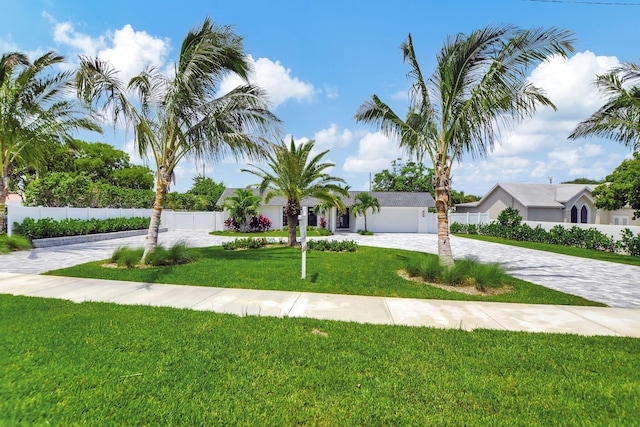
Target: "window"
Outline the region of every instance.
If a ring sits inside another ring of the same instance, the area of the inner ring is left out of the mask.
[[[576,223],[578,222],[577,217],[577,209],[574,205],[571,209],[571,223]]]
[[[588,223],[588,210],[586,206],[582,206],[581,211],[580,218],[580,222],[583,223]]]
[[[629,217],[625,216],[613,216],[613,224],[616,225],[620,225],[625,226],[629,225]]]

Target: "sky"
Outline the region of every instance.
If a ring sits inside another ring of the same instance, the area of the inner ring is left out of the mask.
[[[270,97],[273,113],[283,121],[283,140],[315,140],[317,151],[329,150],[325,158],[336,165],[329,172],[344,179],[353,190],[369,190],[370,178],[383,169],[390,169],[393,161],[407,162],[410,158],[398,148],[398,141],[381,134],[374,127],[356,123],[353,117],[359,106],[375,93],[402,117],[407,112],[409,81],[399,46],[410,32],[423,74],[431,75],[437,55],[449,35],[468,32],[490,25],[513,24],[523,28],[556,27],[571,30],[575,35],[575,52],[567,59],[555,58],[532,69],[529,79],[544,90],[558,109],[539,108],[536,115],[501,136],[498,146],[484,158],[463,157],[453,170],[452,185],[456,191],[483,196],[498,182],[527,183],[558,183],[582,177],[601,180],[631,155],[630,149],[607,139],[590,138],[573,141],[566,139],[576,125],[594,112],[604,103],[593,85],[594,77],[623,62],[638,62],[640,50],[637,46],[637,23],[640,17],[640,1],[482,0],[397,0],[392,2],[375,0],[273,1],[190,0],[183,2],[163,0],[113,0],[106,2],[64,0],[0,0],[3,18],[0,30],[0,52],[21,51],[34,58],[52,49],[66,57],[68,69],[77,66],[79,55],[98,56],[112,63],[126,81],[149,64],[170,71],[187,31],[201,24],[207,16],[220,25],[229,25],[244,38],[245,50],[254,69],[251,79],[266,90]],[[191,187],[194,175],[203,174],[232,188],[258,183],[256,176],[240,171],[247,163],[229,157],[217,163],[195,163],[188,159],[179,164],[172,190],[184,192]],[[82,134],[77,137],[92,142],[106,142],[129,153],[134,162],[146,163],[135,155],[133,133],[105,127],[104,134]],[[231,75],[220,85],[223,92],[239,82]]]

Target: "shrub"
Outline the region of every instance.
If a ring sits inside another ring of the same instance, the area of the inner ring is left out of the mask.
[[[357,233],[361,235],[373,235],[375,234],[371,231],[367,230],[361,230],[363,229],[357,231]]]
[[[264,247],[268,244],[268,240],[265,238],[257,238],[247,237],[249,238],[237,239],[231,242],[227,242],[222,244],[222,248],[225,250],[250,249],[256,249]]]
[[[415,277],[419,276],[432,283],[444,283],[451,286],[472,285],[477,289],[483,291],[489,287],[501,287],[505,283],[506,273],[502,267],[497,263],[491,264],[483,264],[472,258],[467,258],[457,261],[452,267],[445,267],[440,265],[438,257],[434,256],[430,256],[409,262],[407,269],[410,276]]]
[[[249,222],[249,227],[251,232],[265,232],[271,230],[272,223],[269,218],[262,215],[253,216]]]
[[[348,240],[341,241],[335,240],[310,240],[306,243],[309,250],[323,251],[342,252],[356,252],[358,247],[354,241]]]
[[[620,249],[632,256],[640,256],[640,234],[634,236],[633,232],[628,228],[626,228],[621,231],[621,239],[617,242]]]
[[[116,263],[120,267],[124,267],[131,268],[139,264],[143,254],[144,250],[141,248],[131,248],[124,246],[126,247],[120,247],[115,250],[111,258],[111,262]]]
[[[434,256],[429,256],[427,257],[423,257],[418,260],[413,260],[409,265],[407,269],[408,272],[411,277],[420,277],[429,282],[435,282],[440,280],[443,272],[443,267],[440,263],[438,257]]]
[[[22,223],[14,223],[14,231],[19,234],[25,236],[30,239],[34,239],[102,233],[142,229],[149,228],[150,218],[144,217],[133,217],[131,218],[110,218],[102,220],[93,219],[87,220],[72,219],[70,218],[58,221],[48,218],[43,218],[37,221],[31,218],[25,218]]]
[[[150,251],[145,260],[146,264],[154,266],[171,266],[175,265],[186,264],[193,261],[193,257],[189,256],[187,245],[183,242],[177,242],[168,249],[161,245],[159,245],[151,251]]]
[[[449,229],[451,234],[466,234],[465,227],[464,225],[457,222],[455,222],[451,224],[450,225]]]
[[[509,227],[516,227],[520,225],[522,220],[522,216],[520,215],[518,210],[512,207],[507,207],[506,209],[502,210],[499,214],[497,219],[498,223],[504,226]]]
[[[326,229],[327,227],[327,222],[325,218],[326,217],[320,217],[320,228],[322,229]]]
[[[0,253],[8,253],[14,251],[31,249],[31,245],[28,239],[22,236],[18,235],[7,236],[6,234],[0,234]]]
[[[316,232],[321,236],[329,236],[334,234],[329,230],[325,228],[316,228]]]
[[[224,225],[227,230],[235,231],[239,231],[240,230],[240,226],[234,218],[230,217],[224,221]]]

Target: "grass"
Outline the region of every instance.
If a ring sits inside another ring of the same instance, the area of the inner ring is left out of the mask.
[[[542,243],[528,242],[518,241],[490,236],[473,234],[455,234],[455,236],[477,240],[537,250],[597,260],[631,265],[640,266],[640,257],[625,255],[614,253],[566,246]]]
[[[309,319],[244,317],[178,309],[96,303],[76,304],[68,301],[0,295],[0,425],[235,425],[258,426],[325,425],[329,426],[510,425],[544,426],[555,425],[637,425],[640,402],[640,339],[521,333],[483,330],[471,331],[372,325]]]
[[[307,280],[301,280],[301,250],[285,246],[252,250],[226,251],[220,247],[192,248],[187,251],[197,261],[185,265],[139,269],[115,269],[101,267],[102,262],[93,262],[53,271],[46,273],[53,275],[157,283],[253,289],[294,291],[394,297],[494,301],[567,305],[602,305],[577,296],[569,295],[508,276],[506,283],[513,287],[515,291],[496,295],[466,295],[403,279],[397,275],[397,270],[406,268],[411,261],[437,256],[417,252],[371,247],[360,247],[357,252],[340,253],[307,251]]]
[[[9,236],[5,234],[0,233],[0,254],[8,253],[14,251],[25,250],[29,250],[32,246],[28,239],[25,237],[18,235]]]

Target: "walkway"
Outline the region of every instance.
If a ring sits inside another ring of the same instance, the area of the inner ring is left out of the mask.
[[[452,237],[452,249],[456,257],[475,256],[482,261],[502,263],[513,276],[548,287],[604,303],[614,308],[576,307],[382,298],[290,292],[262,291],[145,284],[43,276],[35,275],[51,270],[110,257],[115,248],[126,245],[141,246],[143,237],[136,237],[18,252],[0,256],[0,293],[64,298],[76,301],[104,301],[132,304],[166,305],[239,314],[304,317],[376,323],[459,328],[467,329],[486,328],[526,331],[564,332],[591,335],[620,335],[640,337],[640,271],[638,267],[602,262],[461,238]],[[352,239],[363,245],[406,249],[437,253],[437,243],[435,234],[378,234],[374,236],[363,236],[349,233],[330,237],[336,239]],[[233,239],[208,235],[205,231],[186,232],[175,231],[160,234],[160,243],[168,246],[182,239],[189,246],[213,246]]]

